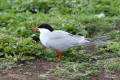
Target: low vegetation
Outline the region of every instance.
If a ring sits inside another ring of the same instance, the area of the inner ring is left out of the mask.
[[[50,24],[52,26],[56,29],[60,29],[76,35],[81,35],[86,37],[87,38],[94,38],[112,34],[115,34],[120,28],[120,1],[118,0],[61,0],[57,1],[49,0],[13,0],[15,1],[9,0],[0,0],[0,67],[4,67],[8,65],[12,65],[19,61],[28,61],[32,59],[39,58],[41,58],[49,61],[58,62],[64,63],[64,66],[59,69],[52,69],[49,71],[51,75],[55,75],[59,77],[65,78],[69,80],[86,79],[86,80],[90,78],[91,76],[95,77],[102,73],[99,73],[104,70],[108,73],[115,73],[120,71],[120,34],[118,34],[114,35],[110,41],[106,42],[107,43],[93,45],[93,48],[85,47],[84,46],[72,48],[67,51],[64,52],[62,57],[61,60],[56,61],[54,58],[56,56],[56,52],[55,51],[43,49],[41,44],[39,40],[39,32],[35,31],[32,31],[32,28],[37,27],[41,24],[44,23]]]

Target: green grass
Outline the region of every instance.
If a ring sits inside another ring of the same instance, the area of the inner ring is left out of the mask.
[[[120,71],[119,61],[120,53],[120,34],[115,35],[113,38],[114,40],[110,41],[103,45],[97,45],[94,49],[94,51],[99,55],[95,55],[92,51],[88,53],[86,49],[83,47],[72,48],[67,51],[64,52],[62,57],[61,60],[55,61],[54,58],[56,56],[56,52],[55,51],[43,49],[41,43],[39,43],[39,32],[35,31],[32,31],[31,29],[38,26],[43,23],[45,23],[49,24],[55,28],[56,29],[60,29],[68,32],[73,34],[85,36],[87,38],[93,38],[116,33],[120,27],[120,1],[118,0],[61,0],[57,1],[49,0],[13,0],[15,1],[9,0],[0,0],[0,66],[3,67],[13,64],[20,60],[24,61],[36,58],[42,58],[48,60],[48,61],[61,62],[66,63],[63,65],[65,66],[60,69],[51,70],[50,72],[55,75],[66,78],[75,80],[78,79],[83,79],[88,78],[91,76],[98,76],[99,74],[99,70],[115,71],[118,72]],[[102,13],[106,16],[99,18],[95,16],[101,14]]]

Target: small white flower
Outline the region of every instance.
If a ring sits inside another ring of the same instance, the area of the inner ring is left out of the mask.
[[[33,37],[37,34],[33,34],[31,36]]]
[[[17,48],[18,47],[14,45],[13,48]]]
[[[105,14],[103,13],[101,13],[94,16],[100,18],[105,17]]]

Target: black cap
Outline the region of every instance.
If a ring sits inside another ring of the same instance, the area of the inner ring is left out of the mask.
[[[37,28],[43,28],[47,29],[52,32],[54,29],[48,24],[42,24]]]

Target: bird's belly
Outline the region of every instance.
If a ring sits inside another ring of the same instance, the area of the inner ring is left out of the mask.
[[[54,41],[48,44],[48,46],[49,48],[57,51],[64,51],[68,49],[69,48],[71,48],[69,46],[64,44],[57,41],[56,42]]]

